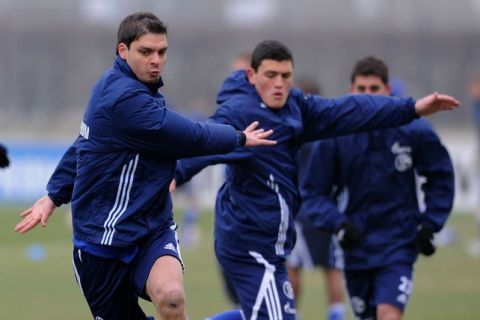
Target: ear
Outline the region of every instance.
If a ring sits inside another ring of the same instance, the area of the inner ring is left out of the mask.
[[[250,67],[246,69],[247,77],[250,83],[250,84],[255,85],[256,81],[256,74],[254,70]]]
[[[117,50],[119,54],[119,56],[123,59],[127,59],[128,55],[128,48],[126,44],[124,43],[119,43],[117,46]]]

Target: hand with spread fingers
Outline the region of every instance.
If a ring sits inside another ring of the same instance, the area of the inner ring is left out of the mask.
[[[273,130],[256,129],[258,127],[259,123],[258,121],[254,121],[242,132],[244,133],[246,138],[244,146],[249,146],[249,147],[253,146],[270,145],[274,145],[278,142],[272,140],[268,140],[265,138],[268,138],[273,132]]]
[[[48,195],[45,195],[36,202],[33,206],[26,210],[21,213],[22,220],[17,224],[14,230],[19,233],[25,233],[32,229],[39,224],[46,228],[48,219],[56,208],[55,204],[53,202]]]
[[[451,96],[435,92],[431,94],[420,99],[416,101],[415,106],[415,110],[418,115],[423,116],[427,116],[436,112],[443,110],[452,110],[460,106],[460,104],[458,100]]]

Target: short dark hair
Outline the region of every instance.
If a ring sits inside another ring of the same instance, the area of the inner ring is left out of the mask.
[[[259,43],[255,48],[252,54],[251,67],[257,72],[258,68],[263,60],[269,59],[277,61],[291,61],[293,64],[293,57],[290,50],[283,44],[278,41],[272,40],[266,40]]]
[[[389,84],[389,73],[387,65],[381,60],[373,56],[368,56],[364,58],[356,62],[356,63],[351,74],[351,83],[355,82],[355,76],[378,76],[385,84]]]
[[[119,43],[124,43],[129,49],[131,43],[139,39],[143,35],[147,33],[162,34],[167,34],[167,26],[157,17],[153,14],[149,12],[139,12],[129,15],[122,20],[119,26],[117,34],[117,48]]]

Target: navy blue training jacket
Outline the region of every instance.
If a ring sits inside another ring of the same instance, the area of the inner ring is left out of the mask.
[[[350,95],[334,99],[328,99],[317,96],[305,96],[301,90],[292,89],[285,106],[277,110],[268,108],[261,100],[255,89],[248,81],[244,71],[237,71],[227,78],[218,95],[217,102],[220,106],[210,120],[219,123],[229,124],[237,128],[241,128],[255,120],[259,121],[262,128],[275,130],[270,139],[279,141],[277,145],[254,148],[242,147],[229,154],[185,159],[178,162],[176,180],[180,184],[188,180],[206,166],[217,163],[227,163],[226,180],[218,194],[216,202],[215,237],[218,245],[244,254],[246,250],[253,250],[266,255],[276,255],[283,256],[289,253],[295,241],[293,219],[299,207],[299,194],[297,185],[298,163],[298,150],[302,144],[314,140],[348,134],[358,131],[404,124],[417,117],[412,99],[393,98],[384,96]]]
[[[427,121],[419,119],[401,127],[346,136],[316,142],[310,145],[308,160],[301,169],[300,180],[302,203],[299,216],[304,220],[307,216],[314,225],[335,232],[346,218],[352,223],[365,235],[365,240],[353,248],[345,251],[345,269],[364,269],[382,266],[398,262],[413,263],[418,255],[413,245],[418,226],[421,222],[437,233],[443,226],[451,210],[454,196],[454,173],[449,154]],[[417,186],[421,186],[424,195],[423,204],[426,208],[420,208],[417,196]]]
[[[122,258],[126,261],[131,260],[138,248],[138,243],[147,236],[173,226],[172,205],[168,187],[173,178],[177,159],[186,157],[229,152],[236,148],[239,140],[237,131],[232,126],[194,122],[166,108],[164,97],[158,91],[162,81],[154,85],[146,85],[138,80],[126,62],[117,55],[113,68],[105,72],[93,88],[80,130],[80,135],[63,157],[48,183],[47,192],[57,206],[71,201],[73,217],[74,245],[98,256]]]

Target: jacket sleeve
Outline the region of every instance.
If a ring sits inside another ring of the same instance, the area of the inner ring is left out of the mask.
[[[335,198],[334,191],[336,177],[335,160],[335,144],[332,138],[306,145],[302,150],[302,164],[299,173],[299,183],[302,202],[301,201],[300,213],[309,219],[315,227],[332,231],[336,231],[345,220],[345,216],[338,210]]]
[[[177,185],[180,185],[188,181],[199,172],[208,166],[218,164],[232,164],[248,160],[253,154],[252,150],[247,147],[237,147],[235,150],[229,153],[221,155],[214,155],[184,159],[177,162],[177,167],[175,177]],[[242,126],[246,126],[242,121],[242,117],[232,114],[231,109],[223,107],[220,107],[208,120],[209,123],[213,123],[230,124],[240,130]]]
[[[77,173],[76,169],[77,167],[77,158],[76,154],[77,144],[79,139],[77,138],[73,144],[69,147],[58,164],[55,170],[50,178],[46,188],[50,199],[52,200],[57,207],[70,202],[72,197],[74,183]]]
[[[302,107],[302,115],[304,123],[304,133],[303,140],[307,142],[314,140],[344,135],[359,132],[393,127],[405,124],[418,117],[415,111],[415,101],[410,98],[403,98],[378,95],[353,94],[333,99],[328,99],[317,96],[305,96],[300,104]]]
[[[425,211],[421,216],[421,222],[427,225],[435,232],[440,231],[444,225],[452,209],[454,197],[454,169],[448,152],[441,142],[439,138],[430,126],[426,121],[421,121],[422,126],[416,129],[416,140],[415,147],[416,151],[413,159],[416,172],[421,176],[425,177],[426,181],[422,184],[421,188],[424,194]]]
[[[145,93],[139,92],[119,101],[113,110],[115,124],[113,135],[114,142],[119,146],[144,152],[154,153],[162,158],[174,159],[230,152],[238,145],[238,132],[231,126],[212,123],[195,122],[173,111],[166,109],[161,102]]]
[[[184,159],[177,161],[177,166],[175,176],[175,180],[178,186],[179,186],[187,182],[191,179],[202,170],[207,167],[211,165],[220,164],[230,164],[243,161],[249,158],[251,154],[247,148],[237,148],[237,150],[233,152],[223,155],[215,155],[199,157]]]

